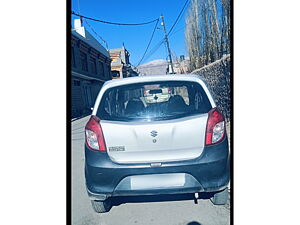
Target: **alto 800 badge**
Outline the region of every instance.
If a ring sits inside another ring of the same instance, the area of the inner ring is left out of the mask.
[[[109,151],[111,152],[116,151],[125,151],[125,146],[112,146],[114,147],[109,147]]]

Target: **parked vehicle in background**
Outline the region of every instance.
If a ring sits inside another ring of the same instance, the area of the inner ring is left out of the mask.
[[[215,103],[206,85],[197,75],[156,75],[121,79],[106,82],[99,93],[90,119],[85,128],[86,139],[85,146],[85,174],[87,191],[95,211],[101,213],[109,211],[112,206],[111,201],[114,196],[132,196],[170,194],[195,193],[196,197],[205,193],[211,197],[211,201],[217,205],[226,204],[228,196],[227,186],[230,178],[228,142],[225,127],[225,118],[216,107]]]

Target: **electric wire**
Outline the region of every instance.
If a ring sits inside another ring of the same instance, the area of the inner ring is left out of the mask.
[[[171,28],[167,34],[167,38],[168,37],[176,33],[180,30],[182,29],[177,30],[176,32],[171,34],[172,31],[178,22],[182,15],[182,14],[186,8],[186,7],[190,0],[187,0],[181,10],[176,19]],[[151,57],[161,46],[161,45],[166,41],[164,37],[160,42],[158,42],[156,46],[151,49],[151,50],[145,58],[144,61]]]
[[[159,19],[154,19],[154,20],[141,23],[121,23],[113,22],[105,21],[89,17],[76,13],[73,11],[72,10],[72,14],[88,20],[92,20],[98,22],[114,25],[118,25],[131,26],[136,26],[149,24],[157,21]]]
[[[78,16],[87,20],[92,20],[98,22],[114,25],[134,26],[150,24],[156,21],[156,24],[151,36],[150,40],[144,53],[143,56],[139,62],[137,66],[139,66],[142,61],[147,59],[151,57],[161,46],[165,41],[165,38],[164,38],[153,47],[150,52],[146,55],[146,54],[151,43],[156,29],[159,21],[159,19],[156,19],[151,21],[140,23],[120,23],[105,21],[89,17],[76,13],[73,11],[72,10],[72,14]],[[167,34],[168,37],[178,22],[181,17],[184,10],[185,10],[186,6],[190,0],[187,0],[185,3],[176,19],[171,28]],[[107,42],[97,34],[87,22],[88,21],[85,21],[87,24],[91,29],[101,40],[107,44]],[[175,32],[176,33],[178,30]]]
[[[108,45],[107,41],[102,38],[92,27],[87,21],[86,18],[84,21],[89,27],[94,34],[99,38],[100,38],[103,43],[105,43],[106,47],[106,50],[108,50]]]
[[[177,23],[183,12],[187,4],[190,0],[187,0],[184,5],[176,19],[174,23],[169,31],[167,35],[169,35],[170,34]]]
[[[170,38],[171,37],[178,32],[184,29],[186,27],[184,26],[171,33],[168,37]]]
[[[145,56],[144,61],[148,59],[161,47],[164,42],[164,39],[163,39],[154,46],[156,47],[153,47],[149,53]]]
[[[142,61],[144,58],[146,54],[151,43],[155,32],[159,21],[159,20],[158,18],[153,31],[149,42],[144,53],[137,66],[139,66]]]

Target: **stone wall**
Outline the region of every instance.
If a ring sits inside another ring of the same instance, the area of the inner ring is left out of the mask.
[[[227,122],[230,120],[231,110],[231,88],[230,84],[231,66],[231,60],[230,55],[226,55],[221,59],[199,69],[195,70],[190,73],[200,75],[203,80],[207,83],[211,91],[215,101],[218,107],[226,118]]]

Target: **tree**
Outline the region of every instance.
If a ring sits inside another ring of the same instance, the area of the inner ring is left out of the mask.
[[[191,0],[191,4],[188,10],[186,18],[186,27],[185,32],[186,44],[190,59],[190,70],[194,70],[217,60],[221,58],[225,54],[230,54],[230,0]]]

